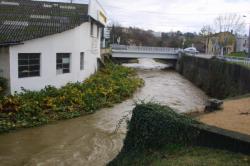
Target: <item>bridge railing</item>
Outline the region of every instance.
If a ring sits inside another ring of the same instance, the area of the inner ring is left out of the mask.
[[[182,50],[178,48],[161,47],[153,47],[137,46],[120,45],[113,44],[115,45],[112,45],[112,51],[129,52],[147,53],[169,53],[176,54]]]

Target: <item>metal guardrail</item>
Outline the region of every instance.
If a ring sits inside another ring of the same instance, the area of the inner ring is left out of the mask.
[[[135,46],[119,45],[112,45],[112,51],[115,52],[128,52],[145,53],[162,53],[173,54],[177,54],[181,51],[183,50],[178,48],[161,47],[151,47],[139,46]]]
[[[225,60],[229,62],[233,62],[240,63],[246,65],[250,65],[250,58],[238,57],[231,57],[227,56],[223,57],[220,56],[217,58]]]

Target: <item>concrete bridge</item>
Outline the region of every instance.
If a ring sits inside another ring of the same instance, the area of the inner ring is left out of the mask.
[[[179,53],[183,50],[178,48],[159,47],[154,47],[136,46],[118,45],[112,45],[112,57],[115,58],[147,58],[164,59],[173,60],[177,60],[179,56]]]

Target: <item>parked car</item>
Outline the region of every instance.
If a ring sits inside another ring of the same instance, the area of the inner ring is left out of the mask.
[[[200,52],[198,51],[196,51],[198,50],[194,47],[188,47],[190,48],[185,48],[184,51],[186,53],[195,54]]]

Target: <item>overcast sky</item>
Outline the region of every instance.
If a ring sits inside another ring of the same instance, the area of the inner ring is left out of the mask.
[[[248,20],[245,21],[250,23],[250,0],[99,0],[105,9],[108,15],[109,19],[113,22],[117,22],[126,27],[130,26],[134,26],[146,29],[151,29],[155,31],[174,31],[181,30],[179,31],[199,32],[202,26],[206,24],[213,24],[213,21],[218,15],[228,13],[235,13],[239,14],[243,16],[248,14]],[[85,2],[89,0],[73,0],[76,2]]]

